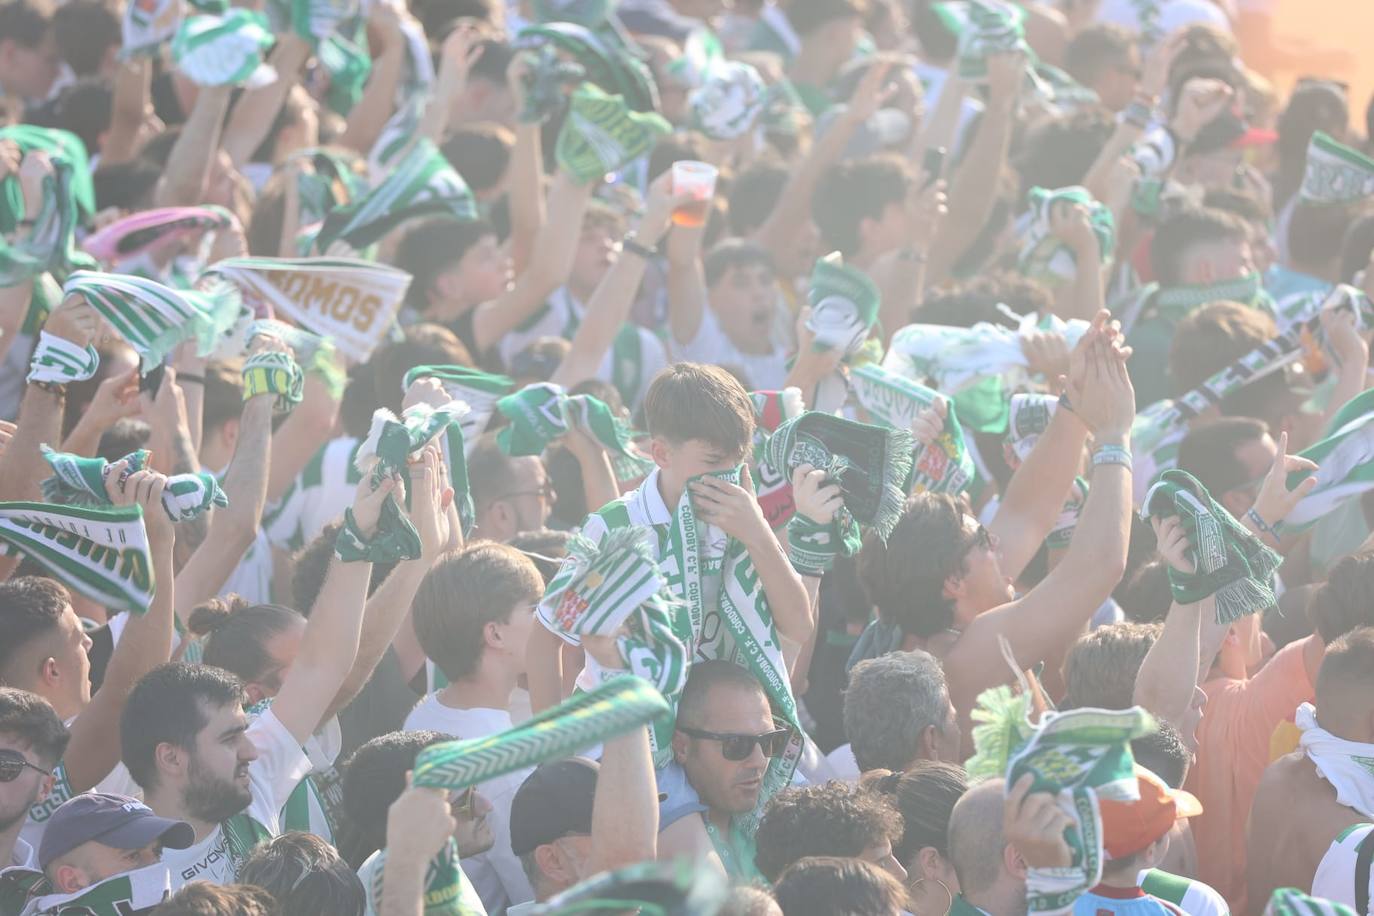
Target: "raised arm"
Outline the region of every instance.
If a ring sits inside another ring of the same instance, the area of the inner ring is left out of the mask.
[[[149,57],[136,56],[121,62],[114,78],[110,127],[100,148],[102,166],[125,162],[134,158],[139,150],[139,142],[145,125],[152,116],[151,83],[153,62]]]
[[[506,334],[517,327],[538,309],[558,287],[565,283],[572,266],[585,212],[592,192],[592,184],[577,184],[565,170],[555,177],[549,196],[548,219],[540,228],[533,247],[538,254],[518,277],[510,290],[496,299],[478,306],[473,315],[473,330],[479,352],[486,352]]]
[[[464,90],[471,67],[480,59],[485,49],[480,32],[468,22],[460,19],[442,44],[436,83],[420,124],[419,135],[441,145],[448,134],[448,122],[453,99],[459,96]]]
[[[273,434],[273,451],[270,464],[267,500],[272,503],[284,495],[304,467],[319,449],[322,442],[326,442],[332,437],[341,401],[320,373],[303,367],[305,371],[302,402],[296,406],[290,415]]]
[[[381,54],[373,59],[371,73],[361,97],[349,114],[345,131],[339,143],[365,156],[369,154],[395,109],[397,91],[406,62],[406,41],[400,26],[400,16],[405,15],[389,2],[378,2],[373,5],[369,23],[375,26],[382,43]]]
[[[1055,311],[1061,318],[1090,320],[1104,308],[1104,290],[1101,246],[1091,224],[1088,208],[1082,205],[1061,205],[1050,214],[1050,232],[1073,253],[1075,265],[1074,279],[1058,299]]]
[[[189,206],[201,203],[204,199],[213,163],[219,151],[222,130],[232,91],[230,86],[200,87],[190,116],[182,127],[155,192],[155,203],[157,207]]]
[[[345,562],[336,556],[332,559],[322,587],[311,612],[300,650],[273,704],[273,712],[290,733],[302,744],[324,721],[356,659],[372,564],[365,560]],[[394,493],[398,503],[404,503],[404,485],[398,475],[385,478],[374,490],[370,474],[359,484],[352,511],[359,537],[365,541],[374,537],[385,496]]]
[[[287,97],[299,81],[300,72],[310,54],[310,48],[304,39],[292,32],[279,36],[268,62],[278,73],[277,79],[265,86],[245,91],[232,109],[224,135],[223,146],[236,168],[242,169],[267,137]]]
[[[383,868],[383,890],[379,916],[422,916],[426,912],[425,897],[425,881],[430,863],[450,841],[457,823],[451,813],[448,793],[442,789],[410,786],[410,776],[407,772],[407,787],[389,808],[386,835],[386,858]]]
[[[1130,465],[1109,459],[1123,454],[1102,453],[1103,448],[1125,449],[1128,457],[1129,429],[1134,416],[1134,393],[1124,366],[1129,350],[1120,350],[1111,330],[1100,330],[1100,319],[1092,332],[1084,368],[1070,387],[1078,412],[1094,429],[1096,449],[1089,494],[1066,558],[1026,595],[976,617],[944,658],[957,708],[969,709],[980,690],[1002,681],[1003,666],[998,637],[1007,638],[1019,667],[1032,667],[1072,640],[1118,583],[1125,569],[1132,514]],[[1062,490],[1054,498],[1062,501]]]
[[[708,302],[708,293],[702,258],[702,246],[705,229],[705,224],[695,227],[678,226],[669,236],[667,243],[669,324],[673,343],[680,347],[689,346],[698,334]]]
[[[588,871],[592,873],[614,869],[639,862],[654,860],[656,856],[659,815],[656,780],[647,729],[643,727],[605,742],[593,802],[591,830],[591,853]]]
[[[167,477],[152,471],[137,471],[123,479],[124,463],[115,464],[106,478],[106,490],[115,505],[140,505],[148,536],[155,590],[149,609],[143,615],[131,615],[110,658],[101,686],[69,728],[71,740],[63,759],[65,772],[73,792],[84,792],[106,777],[120,760],[119,724],[126,699],[136,684],[148,671],[170,659],[174,629],[173,525],[161,501]]]
[[[515,143],[512,150],[508,186],[511,232],[510,243],[515,270],[517,276],[527,268],[535,248],[535,239],[545,220],[544,175],[541,123],[518,121],[515,128]],[[507,72],[507,83],[518,112],[525,110],[525,75],[530,64],[526,53],[515,53]]]

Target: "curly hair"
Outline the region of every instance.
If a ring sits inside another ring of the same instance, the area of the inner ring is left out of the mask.
[[[788,789],[776,795],[769,803],[758,826],[755,863],[766,879],[774,883],[784,870],[801,859],[812,856],[858,857],[866,850],[885,841],[895,844],[901,839],[902,817],[882,796],[861,790],[837,780],[822,784]]]

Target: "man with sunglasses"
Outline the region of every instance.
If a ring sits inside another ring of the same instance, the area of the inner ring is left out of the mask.
[[[553,508],[554,492],[542,459],[537,456],[516,457],[505,455],[496,444],[494,434],[480,438],[468,458],[469,485],[474,500],[476,513],[473,537],[506,542],[519,533],[543,528]]]
[[[720,867],[731,878],[750,880],[759,878],[752,851],[731,828],[733,819],[756,809],[770,760],[783,754],[792,732],[775,721],[766,694],[752,672],[724,659],[695,662],[680,698],[672,747],[674,761],[657,772],[660,801],[660,858],[686,854]]]
[[[30,692],[11,688],[0,688],[0,871],[9,867],[35,867],[35,849],[19,837],[30,808],[48,794],[54,782],[53,772],[68,744],[69,735],[53,708],[42,698]]]

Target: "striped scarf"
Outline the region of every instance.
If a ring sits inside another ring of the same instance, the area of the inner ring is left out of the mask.
[[[69,894],[52,894],[31,898],[24,912],[27,916],[59,916],[63,914],[81,914],[85,916],[138,916],[151,913],[171,892],[170,872],[165,864],[158,863],[119,874]]]
[[[631,111],[621,95],[609,95],[589,81],[577,88],[572,95],[567,118],[559,135],[555,151],[558,164],[580,184],[595,181],[648,153],[659,138],[671,132],[669,123],[654,112]]]
[[[918,413],[935,403],[937,392],[872,363],[851,368],[849,375],[852,389],[858,401],[874,420],[899,430],[909,430]],[[962,427],[953,403],[949,403],[941,434],[931,445],[915,444],[914,465],[907,492],[958,493],[965,489],[975,474],[973,459],[967,448]]]
[[[611,871],[599,873],[557,894],[545,902],[536,904],[530,912],[531,916],[549,916],[590,911],[597,912],[633,912],[679,916],[719,912],[728,895],[728,888],[719,871],[686,859],[670,862],[640,862]]]
[[[859,268],[844,264],[840,252],[834,252],[817,260],[809,281],[808,300],[812,310],[806,326],[814,335],[813,347],[818,350],[841,349],[847,356],[856,353],[863,345],[877,319],[880,305],[880,291],[868,274]]]
[[[142,0],[125,4],[124,14],[121,27],[122,41],[120,56],[125,59],[141,56],[156,57],[162,45],[171,40],[181,20],[183,4],[178,0]]]
[[[95,214],[95,197],[93,181],[84,142],[75,134],[65,130],[38,127],[27,124],[17,124],[0,128],[0,140],[15,141],[23,154],[35,151],[46,151],[56,164],[59,159],[71,165],[70,193],[76,204],[78,218],[84,220]],[[24,203],[17,175],[8,175],[0,185],[0,232],[11,233],[24,213]]]
[[[1318,464],[1316,487],[1303,498],[1284,521],[1285,528],[1300,531],[1305,530],[1349,500],[1354,499],[1374,488],[1374,390],[1368,390],[1352,399],[1338,411],[1330,423],[1326,437],[1299,454]],[[1292,490],[1309,472],[1296,472],[1288,476],[1287,485]]]
[[[652,460],[640,453],[632,444],[633,434],[625,421],[614,415],[604,402],[589,395],[568,396],[561,386],[548,383],[536,383],[498,400],[495,407],[509,420],[509,424],[497,433],[497,444],[506,454],[516,456],[540,455],[557,439],[572,429],[578,429],[602,445],[611,456],[617,480],[624,481],[642,478],[653,466]]]
[[[267,7],[268,16],[274,31],[279,34],[288,31],[307,40],[313,49],[334,34],[342,22],[358,15],[360,8],[359,0],[269,0]]]
[[[68,340],[41,330],[30,364],[30,369],[25,381],[62,384],[89,379],[95,376],[99,366],[99,353],[91,344],[83,348]]]
[[[439,380],[450,397],[467,405],[470,411],[459,419],[466,446],[469,450],[484,431],[499,399],[509,392],[515,384],[511,379],[464,366],[450,365],[421,365],[409,370],[403,380],[403,389],[408,389],[415,380],[422,378],[435,378]]]
[[[1374,161],[1355,150],[1339,143],[1325,132],[1317,131],[1311,137],[1308,148],[1304,176],[1300,191],[1301,200],[1309,203],[1338,205],[1358,202],[1374,195]]]
[[[147,536],[139,506],[96,509],[28,502],[4,502],[0,504],[0,542],[8,554],[20,553],[36,561],[61,583],[108,609],[143,614],[152,602],[155,586]]]
[[[103,508],[112,506],[105,485],[111,464],[101,457],[89,458],[58,452],[43,445],[42,452],[53,471],[53,476],[43,480],[41,487],[43,499],[54,504]],[[229,502],[212,474],[203,472],[169,475],[160,501],[173,523],[194,519],[213,507],[225,507]],[[144,448],[125,456],[130,473],[145,469],[150,453]]]
[[[235,86],[258,88],[271,83],[276,77],[276,71],[264,61],[264,56],[275,40],[267,20],[263,14],[241,8],[233,8],[222,14],[194,15],[183,20],[172,39],[171,47],[172,57],[177,69],[197,85],[202,87]]]
[[[234,326],[243,305],[237,290],[225,283],[215,283],[200,291],[175,291],[154,281],[128,275],[78,271],[71,275],[63,290],[65,295],[79,294],[140,354],[144,374],[162,363],[170,352],[183,341],[196,340],[198,355],[207,356],[214,351],[222,335]]]
[[[752,448],[752,473],[757,500],[771,528],[777,529],[786,524],[792,516],[795,508],[790,480],[786,475],[765,463],[764,456],[768,436],[781,424],[800,415],[805,409],[800,389],[788,388],[780,391],[761,391],[749,392],[755,415],[755,427]]]
[[[344,356],[356,363],[365,362],[395,325],[395,318],[411,281],[410,275],[393,267],[353,258],[323,257],[291,258],[241,257],[219,261],[206,271],[223,277],[239,287],[249,298],[269,305],[274,313],[281,314],[333,343]]]
[[[314,250],[329,255],[338,245],[350,253],[365,249],[408,220],[446,214],[460,220],[472,220],[478,217],[475,199],[466,183],[430,140],[421,138],[399,159],[386,177],[359,199],[328,214],[314,241]]]
[[[1052,190],[1036,187],[1029,191],[1029,209],[1017,226],[1022,242],[1019,261],[1020,271],[1035,280],[1054,282],[1072,279],[1077,269],[1072,251],[1051,232],[1052,217],[1056,207],[1081,205],[1088,209],[1090,224],[1098,241],[1102,264],[1110,263],[1114,251],[1115,237],[1114,220],[1110,209],[1095,199],[1084,187],[1073,186]]]
[[[1357,916],[1353,908],[1325,899],[1312,897],[1295,888],[1281,888],[1274,891],[1264,911],[1264,916]]]
[[[18,237],[12,243],[0,237],[0,286],[13,286],[50,270],[62,275],[81,267],[95,266],[90,258],[74,248],[74,238],[80,216],[77,194],[79,181],[77,169],[88,169],[84,152],[74,158],[68,146],[51,144],[31,149],[49,149],[54,172],[42,179],[40,208],[31,229],[22,233],[19,222],[26,210],[17,176],[9,175],[0,184],[5,196],[0,211],[0,230]]]

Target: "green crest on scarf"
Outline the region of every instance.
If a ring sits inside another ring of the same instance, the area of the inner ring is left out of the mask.
[[[847,353],[855,352],[864,342],[877,319],[880,303],[880,294],[877,286],[863,270],[844,263],[838,251],[817,260],[810,279],[808,299],[813,311],[807,325],[815,334],[814,346],[818,349],[842,349]]]
[[[1374,161],[1353,149],[1339,143],[1323,131],[1316,131],[1309,142],[1305,169],[1300,195],[1302,201],[1318,204],[1345,204],[1358,202],[1374,195]]]
[[[1178,517],[1187,535],[1196,569],[1194,573],[1183,573],[1171,567],[1168,572],[1174,600],[1180,604],[1193,604],[1215,594],[1217,623],[1224,624],[1274,605],[1276,600],[1270,584],[1282,558],[1236,521],[1224,507],[1214,501],[1199,481],[1184,471],[1174,469],[1163,472],[1142,500],[1142,518]]]
[[[656,113],[631,111],[622,96],[607,94],[592,83],[585,83],[572,94],[568,116],[559,135],[555,153],[560,166],[566,170],[580,183],[592,182],[649,152],[659,137],[670,133],[672,127]]]

